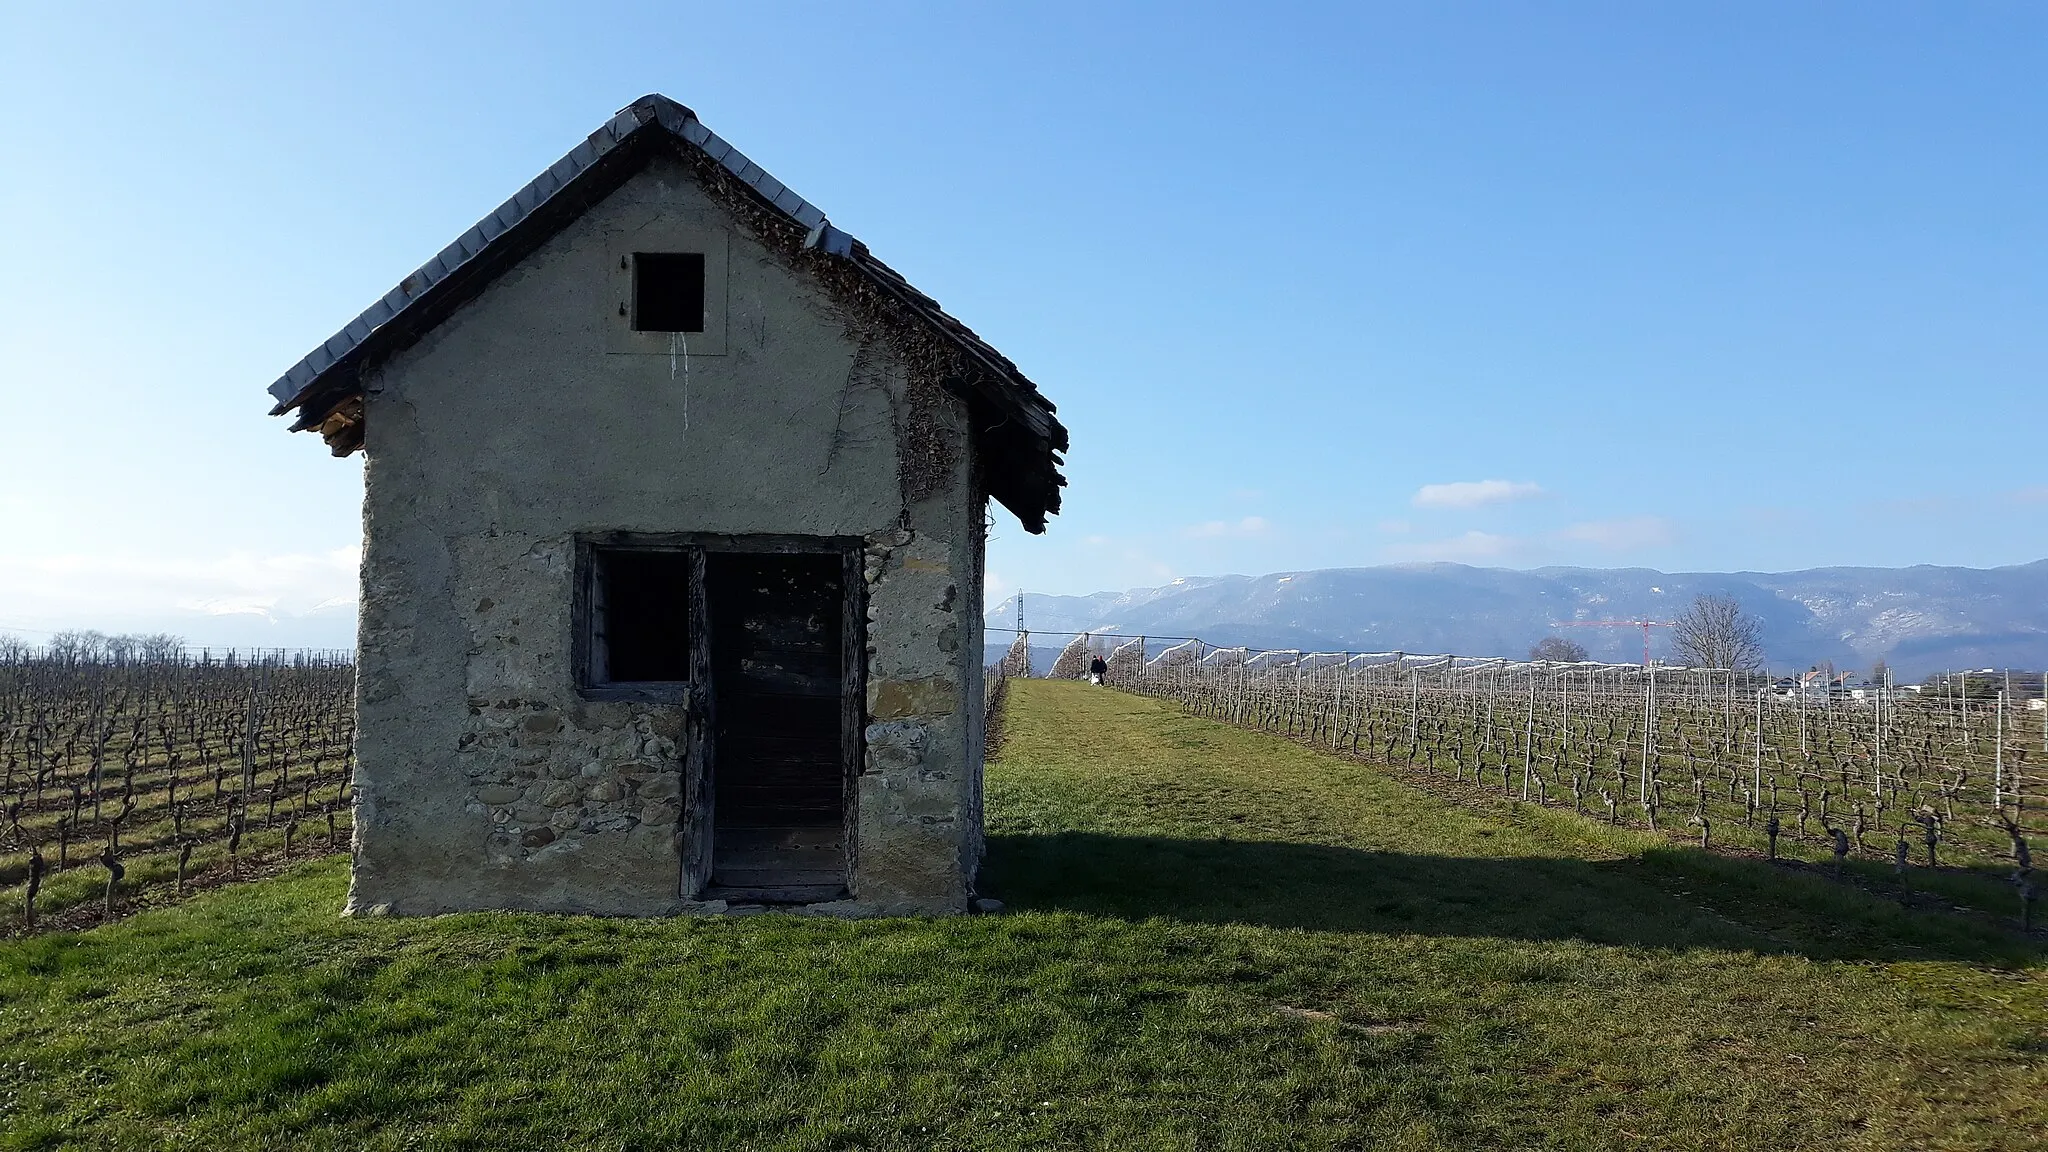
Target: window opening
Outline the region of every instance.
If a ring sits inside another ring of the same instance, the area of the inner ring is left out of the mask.
[[[602,549],[596,552],[596,583],[592,616],[592,679],[599,683],[681,682],[690,680],[690,553],[679,550]]]
[[[704,332],[705,290],[705,256],[701,253],[635,253],[633,257],[633,327],[637,332]]]

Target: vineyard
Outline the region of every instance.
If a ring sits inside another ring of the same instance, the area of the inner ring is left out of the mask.
[[[1283,652],[1214,647],[1193,639],[1152,653],[1143,639],[1110,638],[1109,683],[1176,702],[1196,714],[1411,768],[1424,780],[1489,790],[1535,804],[1566,807],[1586,817],[1683,837],[1700,845],[1804,862],[1843,878],[1895,887],[2031,922],[2036,889],[2030,843],[2048,832],[2048,714],[2007,698],[1879,692],[1864,700],[1776,695],[1763,678],[1719,671],[1411,655]],[[1105,638],[1081,636],[1069,643],[1049,672],[1055,678],[1079,677]],[[1028,672],[1028,639],[1021,638],[995,671]]]
[[[0,662],[0,789],[7,823],[0,830],[0,929],[19,933],[39,927],[82,927],[199,887],[264,873],[297,856],[335,851],[347,843],[353,735],[352,668],[342,657],[274,654],[242,659],[103,661],[24,657]]]
[[[1255,651],[1188,641],[1151,653],[1140,639],[1107,649],[1110,684],[1174,701],[1192,713],[1411,768],[1426,780],[1488,790],[1597,819],[1894,884],[2030,921],[2036,891],[2030,849],[2048,827],[2048,714],[2006,698],[1882,693],[1861,701],[1776,696],[1759,679],[1715,671],[1428,656]],[[295,855],[340,850],[349,834],[352,669],[344,658],[274,655],[252,659],[98,661],[21,657],[0,661],[0,929],[83,926],[171,895],[272,869]],[[1053,678],[1080,677],[1101,638],[1077,637],[1052,665]],[[992,696],[1003,691],[1003,674],[1028,675],[1027,641],[1022,639],[987,682]]]

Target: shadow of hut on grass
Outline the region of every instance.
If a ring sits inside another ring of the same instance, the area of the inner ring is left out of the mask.
[[[1131,919],[1151,918],[1309,930],[1583,942],[1624,947],[1734,949],[1833,960],[1951,959],[2009,967],[2037,963],[2048,955],[2042,941],[1967,919],[1908,911],[1880,898],[1813,876],[1789,874],[1767,864],[1673,846],[1610,862],[1548,857],[1461,857],[1379,852],[1315,844],[1063,833],[991,836],[980,888],[1020,910],[1061,910]]]

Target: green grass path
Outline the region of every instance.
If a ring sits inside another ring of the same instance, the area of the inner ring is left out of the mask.
[[[1877,899],[1528,807],[1454,808],[1370,767],[1180,714],[1167,705],[1079,684],[1013,684],[1006,750],[987,772],[991,846],[984,887],[1012,904],[1003,917],[846,923],[782,916],[651,922],[502,915],[342,922],[343,863],[332,860],[93,932],[0,944],[0,1147],[259,1148],[2039,1148],[2048,1145],[2048,992],[2039,949],[1962,921],[1902,912]]]

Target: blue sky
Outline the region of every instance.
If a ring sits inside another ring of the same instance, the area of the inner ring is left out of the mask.
[[[1003,519],[991,548],[991,596],[1149,585],[1179,575],[1444,559],[1519,567],[1555,563],[1695,569],[2022,562],[2048,555],[2048,455],[2040,450],[2048,375],[2048,8],[2019,4],[1857,2],[1833,4],[821,5],[10,6],[0,18],[0,155],[0,629],[169,627],[206,642],[339,643],[348,637],[361,470],[266,417],[263,388],[294,361],[634,96],[659,90],[680,100],[1010,355],[1054,398],[1073,433],[1066,512],[1038,539]]]

